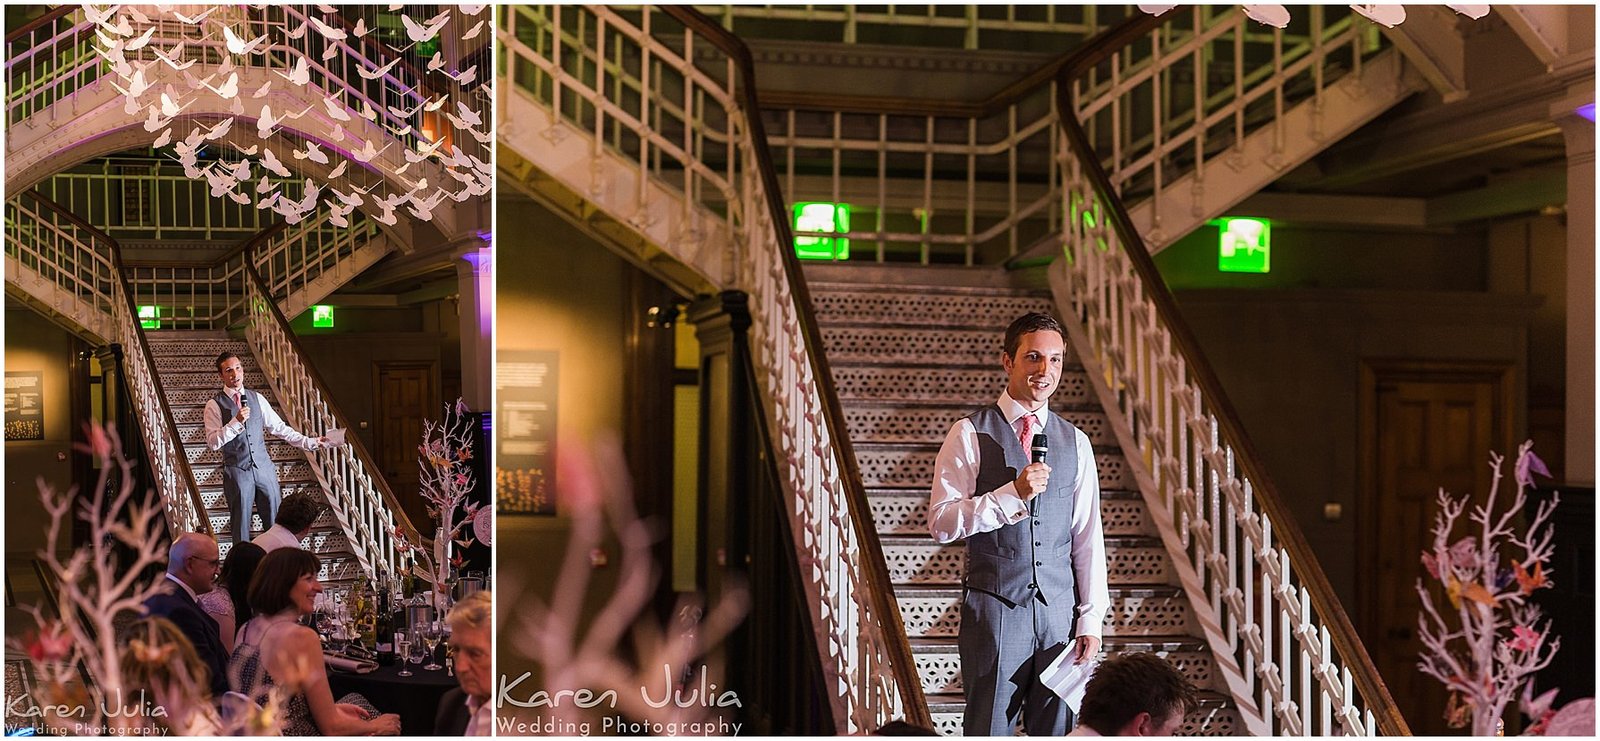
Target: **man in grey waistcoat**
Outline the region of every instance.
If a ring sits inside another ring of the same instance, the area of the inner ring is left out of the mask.
[[[1065,360],[1065,336],[1060,323],[1048,314],[1030,313],[1015,320],[1006,331],[1001,361],[1009,382],[997,401],[954,423],[938,455],[928,511],[929,533],[942,544],[965,539],[967,552],[958,647],[966,702],[964,725],[965,735],[1011,735],[1020,718],[1030,736],[1066,734],[1074,720],[1064,702],[1039,680],[1039,673],[1063,651],[1073,651],[1075,662],[1086,662],[1100,650],[1103,621],[1110,604],[1094,451],[1087,435],[1048,409],[1048,400],[1059,384]],[[1030,463],[1031,442],[1041,432],[1049,442],[1046,462]]]
[[[250,525],[253,511],[259,510],[264,526],[270,528],[275,522],[281,495],[275,466],[268,453],[264,436],[269,433],[294,446],[310,451],[330,446],[326,437],[311,438],[286,425],[260,394],[243,388],[244,372],[241,360],[232,352],[222,352],[215,361],[223,384],[222,390],[206,404],[203,415],[208,449],[221,451],[223,458],[224,495],[228,503],[234,542],[245,542],[251,539]]]

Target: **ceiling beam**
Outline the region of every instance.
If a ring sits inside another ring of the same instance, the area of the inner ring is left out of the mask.
[[[1547,168],[1530,177],[1496,182],[1482,188],[1430,198],[1426,204],[1428,226],[1443,226],[1538,211],[1550,206],[1560,206],[1566,203],[1566,172],[1564,168]]]
[[[1532,53],[1548,68],[1552,67],[1569,53],[1569,8],[1565,6],[1536,5],[1510,5],[1498,4],[1493,7],[1514,31]]]
[[[1381,30],[1440,94],[1446,104],[1462,99],[1467,96],[1465,42],[1462,36],[1456,12],[1441,6],[1408,6],[1408,22]]]

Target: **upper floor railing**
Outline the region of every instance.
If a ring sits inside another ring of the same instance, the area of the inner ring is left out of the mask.
[[[1115,174],[1151,171],[1158,186],[1169,153],[1193,146],[1195,163],[1203,167],[1207,134],[1216,123],[1235,125],[1236,117],[1206,113],[1198,93],[1189,112],[1156,110],[1155,123],[1171,128],[1153,134],[1145,156],[1117,146],[1112,157],[1095,145],[1089,122],[1105,114],[1120,116],[1118,106],[1089,103],[1096,91],[1144,87],[1162,101],[1161,59],[1190,58],[1212,31],[1197,8],[1189,44],[1166,45],[1160,19],[1135,21],[1126,28],[1128,38],[1141,38],[1153,54],[1142,71],[1129,45],[1112,43],[1092,47],[1063,67],[1057,78],[1058,110],[1083,112],[1063,118],[1058,153],[1065,232],[1053,284],[1085,331],[1087,346],[1078,349],[1116,395],[1121,413],[1150,467],[1156,490],[1155,514],[1173,523],[1236,661],[1269,735],[1404,735],[1406,725],[1279,492],[1266,476],[1261,460],[1173,300],[1118,192],[1139,176],[1119,178]],[[1246,105],[1252,99],[1247,88],[1235,87],[1231,95]],[[1281,101],[1282,81],[1260,94]]]
[[[278,305],[292,304],[302,306],[312,302],[298,298],[296,292],[311,290],[315,281],[331,274],[342,274],[342,265],[353,253],[381,234],[377,224],[356,211],[349,215],[349,226],[341,227],[331,223],[331,213],[324,210],[296,225],[274,224],[211,263],[203,265],[142,263],[128,266],[126,272],[141,306],[150,306],[155,316],[148,317],[164,329],[222,329],[238,327],[250,319],[245,303],[245,263],[248,257],[262,276],[269,294]]]
[[[94,50],[96,41],[80,7],[75,5],[63,5],[49,10],[37,19],[6,33],[6,104],[8,125],[14,125],[100,78],[108,71],[103,60]]]
[[[642,8],[633,21],[607,6],[509,6],[500,17],[502,95],[523,95],[565,123],[593,136],[589,146],[605,147],[638,173],[639,203],[647,204],[655,182],[679,189],[686,218],[697,208],[723,215],[733,252],[724,263],[729,273],[712,279],[750,294],[750,346],[775,456],[783,475],[797,558],[838,731],[861,734],[899,716],[932,727],[854,457],[788,226],[787,209],[774,174],[753,87],[753,62],[744,45],[711,20],[686,7]]]
[[[264,196],[254,188],[246,189],[247,203],[210,196],[208,181],[187,177],[180,168],[157,159],[107,158],[51,176],[37,184],[36,189],[102,231],[122,241],[135,240],[196,241],[242,241],[271,226],[278,218],[276,213],[259,207]],[[262,175],[275,183],[273,191],[281,191],[286,198],[299,199],[303,193],[303,180]]]
[[[925,48],[1014,51],[1051,46],[1058,48],[1079,43],[1129,15],[1129,6],[1071,5],[924,5],[920,6],[794,5],[698,5],[699,11],[719,21],[724,28],[744,39],[769,39],[854,44],[904,45]]]
[[[197,483],[181,444],[181,437],[164,394],[156,380],[154,364],[132,294],[121,265],[120,249],[115,241],[33,190],[7,202],[7,254],[19,259],[57,286],[103,309],[109,320],[109,338],[123,346],[124,374],[134,404],[147,453],[172,532],[211,532]]]
[[[849,259],[888,262],[998,264],[1060,237],[1061,223],[1058,148],[1057,72],[1072,55],[1069,51],[984,100],[972,103],[811,95],[764,98],[775,162],[791,203],[821,202],[851,205],[848,228],[797,231],[797,237],[849,239]],[[1265,30],[1233,6],[1184,6],[1168,12],[1156,28],[1120,39],[1116,52],[1072,82],[1077,116],[1125,204],[1160,200],[1169,184],[1192,172],[1202,188],[1207,168],[1218,158],[1236,157],[1244,136],[1266,129],[1281,137],[1282,112],[1301,103],[1320,107],[1327,86],[1348,74],[1359,74],[1363,61],[1382,48],[1372,26],[1346,7],[1314,6],[1297,15],[1289,30]],[[1106,43],[1115,29],[1093,43]]]

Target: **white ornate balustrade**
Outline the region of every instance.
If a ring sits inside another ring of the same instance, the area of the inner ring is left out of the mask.
[[[392,492],[353,432],[344,445],[305,454],[352,549],[366,574],[408,572],[415,557],[400,546],[396,532],[403,532],[412,544],[422,543],[415,529],[404,516]],[[310,434],[334,428],[350,429],[348,417],[340,415],[319,375],[307,364],[283,314],[278,310],[268,286],[253,265],[254,259],[244,261],[244,304],[248,321],[245,336],[280,404],[280,414],[290,426]]]
[[[497,131],[502,145],[560,179],[563,187],[584,195],[618,221],[666,243],[677,244],[707,282],[750,294],[750,346],[766,420],[778,466],[835,724],[840,733],[863,733],[899,716],[926,721],[926,714],[868,510],[839,417],[823,407],[823,398],[834,398],[810,314],[797,266],[783,262],[792,245],[777,184],[763,177],[764,139],[749,118],[754,91],[746,89],[750,72],[740,44],[716,27],[688,28],[674,12],[644,7],[633,20],[602,6],[512,6],[503,11],[498,29],[506,74],[500,78]]]
[[[1258,713],[1246,723],[1258,735],[1366,735],[1407,733],[1405,725],[1300,532],[1262,472],[1262,468],[1160,278],[1134,223],[1118,202],[1116,172],[1099,169],[1103,153],[1090,145],[1091,134],[1069,121],[1057,146],[1064,218],[1063,257],[1051,267],[1051,287],[1067,314],[1069,339],[1081,357],[1144,494],[1195,603],[1208,606],[1217,621],[1208,632],[1214,651],[1233,658],[1232,691]],[[1139,163],[1139,156],[1119,154],[1119,161]],[[1063,109],[1077,101],[1063,98]],[[1091,83],[1073,90],[1093,90]]]
[[[180,446],[178,428],[156,385],[155,364],[150,355],[115,243],[54,205],[29,193],[9,200],[6,205],[6,274],[8,291],[20,292],[30,303],[57,301],[56,310],[65,312],[67,319],[107,342],[122,346],[124,375],[139,424],[153,476],[172,532],[210,532],[194,476]]]

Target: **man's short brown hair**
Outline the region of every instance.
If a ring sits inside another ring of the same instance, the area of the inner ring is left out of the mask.
[[[215,361],[215,366],[219,373],[222,371],[222,366],[228,359],[239,358],[235,353],[228,351],[224,351],[218,355]]]
[[[1164,719],[1176,710],[1186,716],[1198,707],[1197,691],[1180,672],[1166,660],[1149,653],[1127,653],[1108,658],[1097,667],[1086,688],[1078,720],[1103,736],[1115,735],[1140,712],[1149,712],[1153,718]]]
[[[1064,345],[1066,341],[1065,333],[1061,324],[1051,315],[1038,312],[1031,312],[1015,319],[1008,327],[1004,336],[1003,349],[1006,356],[1014,358],[1022,337],[1027,334],[1039,331],[1055,331],[1062,339]]]

